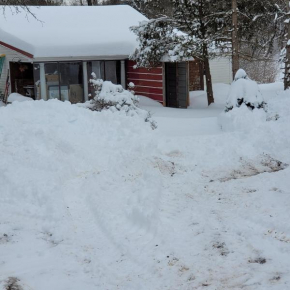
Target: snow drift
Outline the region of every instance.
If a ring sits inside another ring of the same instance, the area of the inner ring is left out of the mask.
[[[29,101],[33,101],[33,99],[29,97],[26,97],[20,94],[16,93],[11,93],[13,94],[10,94],[7,100],[9,104],[10,103],[15,102],[15,101],[20,102]]]
[[[134,252],[148,243],[158,226],[157,210],[161,183],[151,162],[151,154],[156,148],[152,129],[141,118],[130,118],[110,111],[94,112],[66,102],[52,101],[17,102],[1,108],[0,120],[1,128],[0,133],[1,169],[0,182],[1,186],[0,207],[1,216],[0,233],[0,245],[1,259],[5,259],[4,252],[9,254],[8,261],[5,265],[1,264],[0,289],[2,280],[12,276],[15,270],[20,281],[28,281],[31,287],[37,289],[71,289],[73,284],[76,289],[94,289],[98,286],[90,279],[82,279],[87,271],[99,272],[98,285],[101,290],[110,282],[106,273],[107,259],[123,259],[112,245],[117,245],[123,255],[129,251],[134,257]],[[128,271],[121,263],[113,276],[125,276]],[[104,256],[97,248],[95,243],[109,245]],[[89,263],[93,257],[99,257],[98,262]],[[74,272],[80,264],[82,271]],[[18,264],[21,269],[21,275],[16,269]],[[97,234],[101,227],[104,235]],[[86,226],[77,225],[81,220]],[[79,240],[85,236],[85,244]],[[2,240],[2,234],[8,237]],[[45,274],[42,265],[46,265]]]
[[[0,108],[0,183],[1,187],[0,202],[1,221],[0,226],[0,289],[77,290],[109,290],[124,289],[128,290],[201,289],[205,288],[212,289],[284,290],[290,282],[289,244],[290,240],[289,210],[290,134],[290,104],[289,91],[267,99],[269,105],[267,117],[252,123],[243,122],[241,130],[225,133],[215,126],[210,134],[202,134],[207,127],[216,124],[216,117],[204,116],[202,123],[193,118],[184,130],[180,130],[184,112],[176,109],[179,114],[172,117],[174,110],[157,106],[162,114],[155,117],[159,120],[163,119],[171,130],[163,131],[162,126],[153,131],[141,118],[131,117],[108,110],[96,112],[56,100],[15,103]],[[249,118],[264,110],[251,110],[244,106],[223,114],[234,118],[245,110]],[[199,130],[192,130],[191,124],[198,122]],[[278,116],[268,121],[268,114]]]

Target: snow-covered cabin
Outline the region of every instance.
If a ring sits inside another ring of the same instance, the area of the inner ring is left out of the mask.
[[[130,81],[136,84],[135,94],[147,96],[168,106],[179,107],[187,107],[189,103],[188,95],[189,89],[198,89],[198,86],[192,86],[193,82],[202,84],[201,72],[195,72],[188,63],[183,62],[178,64],[166,63],[159,67],[149,71],[145,69],[134,69],[134,63],[128,59],[138,45],[136,35],[129,30],[131,26],[138,25],[140,21],[144,21],[147,18],[126,4],[116,6],[57,6],[29,7],[36,18],[20,9],[21,13],[14,13],[13,9],[5,8],[5,17],[0,17],[0,55],[5,55],[0,80],[0,93],[4,92],[8,73],[10,78],[9,92],[16,92],[37,99],[46,99],[56,98],[74,103],[87,101],[93,92],[89,84],[90,75],[93,71],[99,78],[121,84],[125,87]]]

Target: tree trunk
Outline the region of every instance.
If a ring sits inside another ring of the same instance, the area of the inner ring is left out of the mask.
[[[88,4],[88,6],[93,6],[93,0],[87,0]]]
[[[203,8],[204,10],[203,4],[204,4],[203,0],[199,0],[199,15],[200,25],[200,29],[202,36],[203,43],[202,46],[202,56],[204,64],[204,68],[206,79],[206,85],[207,93],[208,105],[215,102],[214,101],[212,85],[212,80],[210,70],[209,60],[208,47],[206,41],[206,26],[204,20],[204,13]]]
[[[234,79],[235,75],[239,68],[239,47],[238,28],[238,23],[237,4],[237,0],[232,0],[232,69],[233,77]]]
[[[214,103],[213,91],[212,84],[212,80],[210,70],[209,60],[208,58],[204,60],[204,67],[206,79],[207,97],[208,101],[208,105],[211,105],[209,104]]]
[[[290,88],[290,18],[288,15],[287,30],[287,37],[286,52],[285,67],[284,84],[284,89],[286,90]],[[287,6],[287,12],[289,15],[290,11],[290,0],[289,3]]]

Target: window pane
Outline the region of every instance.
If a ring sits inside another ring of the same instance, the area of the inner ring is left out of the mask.
[[[105,64],[105,79],[106,81],[110,81],[115,84],[117,84],[117,80],[116,67],[116,61],[106,61]]]
[[[45,74],[47,90],[47,98],[50,99],[60,99],[59,90],[59,80],[58,63],[46,63],[45,66]]]
[[[103,61],[92,61],[87,63],[88,79],[88,80],[92,79],[92,73],[95,73],[97,78],[98,79],[102,79],[104,80],[105,76],[104,78],[105,62]],[[95,90],[91,84],[89,84],[88,93],[90,97],[90,98],[94,98],[95,94]]]
[[[82,63],[80,62],[72,62],[70,63],[59,63],[60,75],[60,82],[61,100],[63,101],[68,100],[72,103],[76,103],[83,102],[84,97],[83,90],[83,72]]]

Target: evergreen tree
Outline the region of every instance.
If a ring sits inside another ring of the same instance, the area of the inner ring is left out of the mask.
[[[143,14],[150,19],[152,18],[156,18],[164,16],[172,16],[173,12],[172,1],[170,0],[121,0],[122,2],[131,6]]]
[[[212,86],[212,82],[209,63],[210,58],[214,58],[221,47],[228,48],[228,44],[224,37],[224,31],[229,22],[228,17],[224,12],[224,1],[202,0],[173,0],[174,8],[174,20],[180,30],[185,32],[195,40],[198,50],[195,50],[193,57],[194,56],[202,60],[204,65],[204,70],[206,78],[206,82],[208,102],[209,105],[214,102]]]
[[[232,0],[233,8],[236,1],[236,10],[232,9],[233,12],[232,17],[232,30],[228,32],[228,36],[232,32],[233,73],[239,68],[239,58],[243,63],[255,61],[258,62],[267,61],[271,61],[274,54],[274,50],[280,42],[284,33],[283,20],[283,11],[285,8],[285,0],[269,0],[259,1],[255,0],[251,1],[247,0]],[[228,6],[227,10],[231,10]]]

